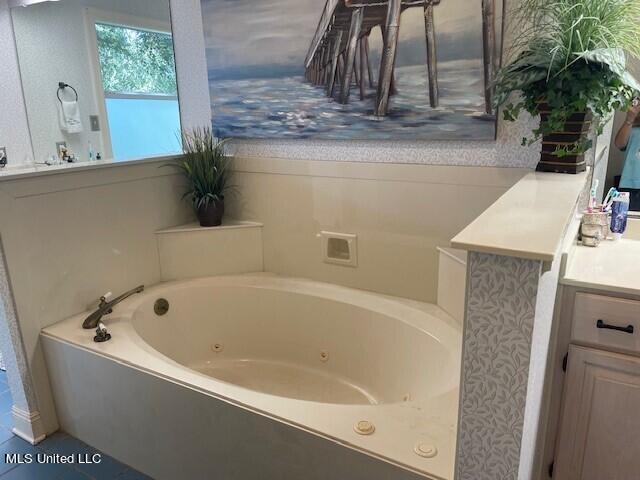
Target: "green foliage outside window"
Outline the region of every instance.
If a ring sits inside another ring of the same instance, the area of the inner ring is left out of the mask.
[[[105,24],[96,24],[97,42],[104,92],[142,94],[177,95],[177,90],[174,57],[172,38],[170,34]]]

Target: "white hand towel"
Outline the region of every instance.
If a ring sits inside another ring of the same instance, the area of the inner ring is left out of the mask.
[[[71,134],[83,132],[83,126],[81,120],[81,116],[79,106],[77,101],[64,101],[64,99],[59,107],[60,121],[60,129]]]

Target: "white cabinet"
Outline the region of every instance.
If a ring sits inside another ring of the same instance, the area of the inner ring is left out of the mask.
[[[570,345],[560,428],[553,478],[561,480],[640,480],[640,358],[576,345]]]

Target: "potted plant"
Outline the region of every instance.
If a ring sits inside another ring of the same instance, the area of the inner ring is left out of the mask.
[[[529,145],[542,138],[541,158],[536,170],[569,173],[577,173],[586,170],[584,154],[593,146],[588,134],[593,120],[598,135],[614,111],[628,109],[640,90],[640,86],[626,69],[626,56],[640,57],[640,0],[523,0],[513,13],[513,20],[517,34],[513,46],[516,54],[513,61],[501,69],[496,76],[494,101],[497,107],[502,106],[505,120],[514,121],[523,110],[540,117],[540,126],[533,131],[531,137],[523,139],[523,145]],[[520,98],[514,103],[509,101],[513,92],[519,92]]]
[[[201,226],[208,227],[221,225],[224,212],[225,193],[229,187],[230,167],[231,159],[225,155],[224,148],[226,140],[217,140],[209,127],[204,127],[181,132],[184,155],[176,165],[188,181],[188,187],[183,197],[190,199]]]

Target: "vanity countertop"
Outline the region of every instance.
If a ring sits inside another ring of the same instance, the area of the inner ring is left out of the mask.
[[[634,295],[640,295],[640,241],[633,239],[623,239],[616,242],[610,241],[604,241],[597,248],[576,245],[569,251],[565,271],[560,281],[563,285],[568,285]]]
[[[551,262],[559,254],[562,241],[580,195],[584,189],[588,178],[587,172],[574,175],[537,172],[531,172],[525,176],[451,241],[451,246],[458,249]]]

